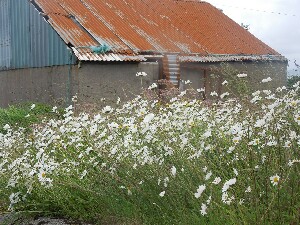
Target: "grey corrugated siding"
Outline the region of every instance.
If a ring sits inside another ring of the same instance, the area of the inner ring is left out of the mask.
[[[22,68],[42,67],[49,66],[70,64],[70,51],[68,50],[66,45],[63,41],[53,29],[44,19],[35,8],[28,0],[0,0],[0,66],[0,70]],[[74,59],[71,63],[74,64]]]

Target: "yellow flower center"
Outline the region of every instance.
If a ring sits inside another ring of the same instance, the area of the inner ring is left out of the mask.
[[[44,172],[40,175],[44,178],[46,177],[46,173]]]
[[[276,184],[277,183],[279,182],[279,178],[278,177],[274,177],[273,180]]]

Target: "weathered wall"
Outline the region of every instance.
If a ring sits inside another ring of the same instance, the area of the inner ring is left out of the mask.
[[[68,66],[54,66],[52,67],[21,69],[2,71],[0,71],[0,107],[6,107],[10,105],[22,102],[35,102],[52,103],[58,105],[65,103],[66,99],[73,94],[72,93],[77,87],[76,81],[77,67],[75,66],[70,67]],[[73,74],[69,82],[69,74]]]
[[[274,62],[239,62],[217,63],[183,63],[181,66],[181,80],[189,80],[193,83],[189,85],[184,85],[184,88],[189,88],[191,87],[195,89],[204,87],[206,82],[207,92],[216,91],[222,91],[222,87],[221,83],[225,80],[229,80],[228,76],[235,75],[239,73],[245,73],[249,76],[243,79],[247,81],[248,85],[252,90],[263,89],[273,89],[280,86],[286,85],[287,79],[287,66],[286,62],[272,61]],[[270,77],[273,79],[272,82],[262,84],[261,80]],[[204,71],[206,71],[206,75],[207,79],[205,79]]]
[[[136,77],[136,72],[146,72],[148,75],[142,79],[143,88],[146,88],[158,79],[159,73],[159,64],[154,62],[149,63],[121,62],[110,62],[95,63],[87,62],[81,64],[79,71],[78,82],[78,95],[79,103],[83,104],[88,103],[96,103],[100,107],[116,103],[118,97],[120,97],[122,101],[133,98],[136,95],[141,93],[142,89],[140,77]]]
[[[84,62],[77,66],[60,66],[0,71],[0,106],[5,107],[9,105],[21,102],[42,102],[62,105],[66,102],[70,102],[71,97],[76,94],[78,95],[78,103],[82,106],[90,104],[98,108],[116,103],[118,96],[123,100],[131,99],[136,95],[141,93],[142,89],[140,77],[136,77],[136,72],[145,72],[149,75],[143,78],[143,87],[146,88],[158,79],[159,73],[159,65],[155,62],[147,63],[113,62],[104,62],[98,63]],[[241,73],[243,72],[248,74],[247,80],[253,89],[268,89],[284,85],[286,84],[286,64],[281,62],[269,64],[265,63],[252,62],[248,63],[233,62],[228,64],[225,68],[218,63],[192,63],[182,64],[181,69],[181,79],[193,81],[191,86],[195,89],[204,87],[206,85],[208,92],[222,88],[221,82],[225,79],[223,74]],[[274,81],[262,85],[261,80],[270,76]],[[206,68],[206,81],[204,70]],[[189,85],[184,88],[190,88]]]
[[[143,87],[146,88],[158,79],[159,70],[158,63],[142,63],[114,62],[112,63],[81,63],[80,66],[57,66],[40,68],[20,69],[14,70],[0,71],[0,107],[6,107],[10,105],[22,102],[42,102],[65,106],[66,101],[69,104],[73,95],[77,94],[79,105],[84,107],[89,104],[100,108],[106,105],[115,104],[119,96],[123,101],[132,98],[136,95],[142,93],[141,78],[135,76],[137,72],[145,72],[149,75],[143,78]]]
[[[204,70],[201,69],[195,65],[194,65],[188,64],[190,65],[183,66],[181,67],[180,76],[183,81],[191,80],[191,84],[187,85],[185,85],[182,83],[179,85],[183,85],[185,89],[186,88],[191,88],[195,89],[195,90],[199,88],[203,88],[205,84],[205,81]]]
[[[21,68],[32,68],[59,65],[75,64],[76,58],[73,54],[69,48],[68,50],[65,43],[56,32],[45,20],[30,2],[26,0],[0,0],[0,70],[7,70]]]

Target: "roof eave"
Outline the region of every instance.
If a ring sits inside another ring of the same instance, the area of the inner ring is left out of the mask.
[[[239,54],[241,55],[221,54],[210,54],[206,56],[186,55],[179,56],[179,61],[182,62],[236,62],[241,61],[239,62],[252,61],[265,61],[265,62],[269,61],[273,61],[288,62],[287,58],[281,55],[245,55]]]

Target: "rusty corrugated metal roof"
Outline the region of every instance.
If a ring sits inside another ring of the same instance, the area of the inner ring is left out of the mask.
[[[187,0],[161,0],[159,1],[147,0],[36,0],[34,1],[40,8],[43,14],[48,21],[66,43],[74,47],[73,50],[79,59],[84,58],[88,60],[94,60],[121,59],[141,61],[145,59],[136,55],[152,52],[155,53],[175,53],[188,55],[198,54],[203,56],[214,54],[247,55],[280,55],[280,54],[254,36],[209,3]],[[111,50],[101,56],[92,51],[88,52],[88,48],[83,52],[81,48],[91,46],[100,46],[108,45]]]

